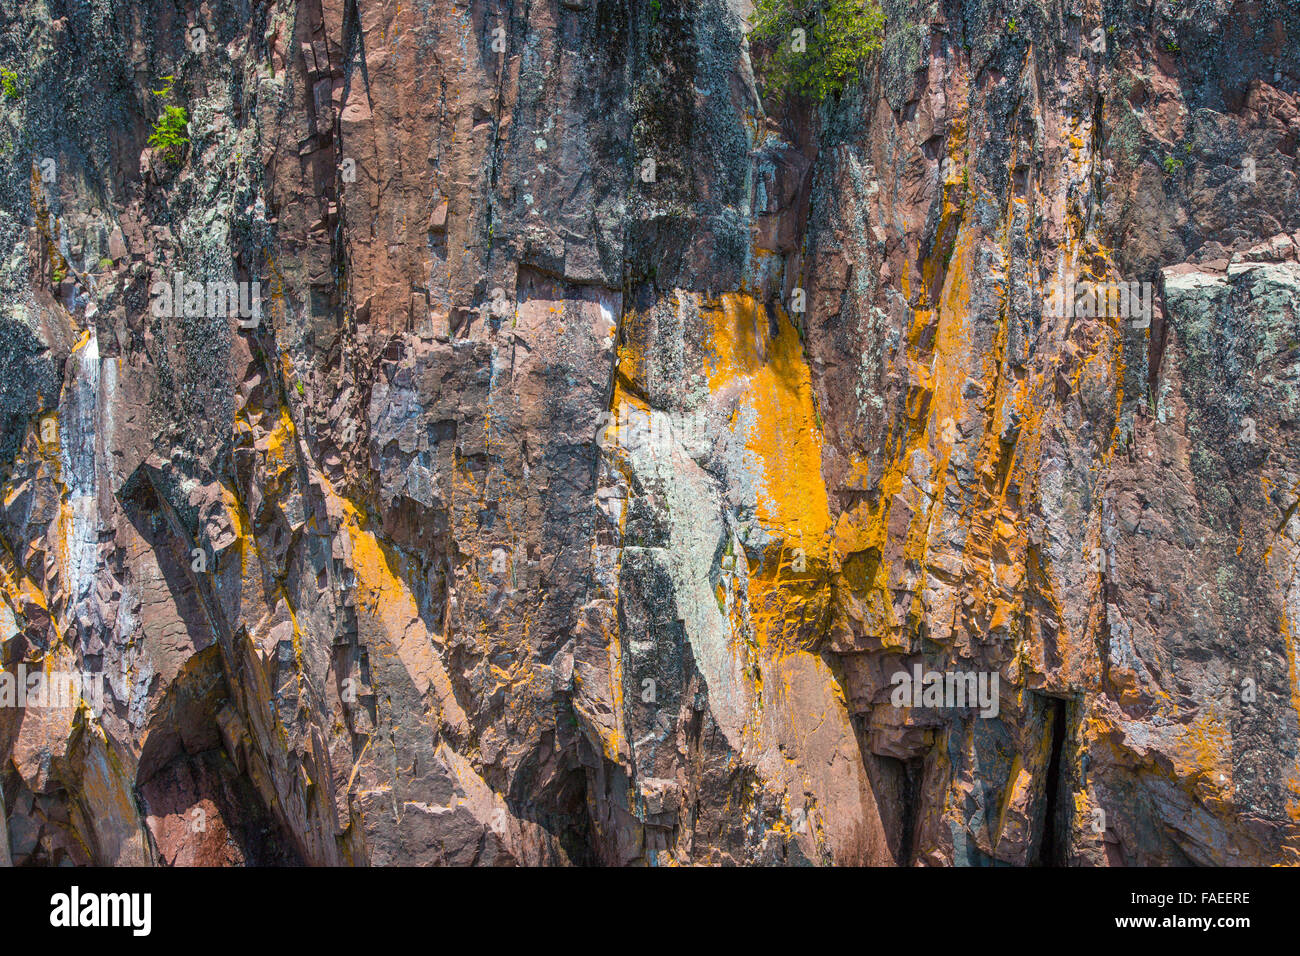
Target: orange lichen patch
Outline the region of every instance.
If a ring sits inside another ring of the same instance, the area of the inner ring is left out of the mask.
[[[1231,789],[1231,762],[1232,744],[1230,730],[1220,718],[1211,713],[1203,713],[1184,727],[1176,740],[1171,753],[1175,772],[1178,776],[1191,778],[1198,791],[1208,798],[1218,799],[1218,795]]]
[[[285,467],[291,463],[290,455],[294,450],[294,444],[296,440],[296,430],[293,422],[289,415],[288,407],[280,404],[278,418],[273,429],[267,438],[266,455],[268,462]]]
[[[704,313],[711,321],[712,343],[722,344],[716,352],[712,380],[742,376],[749,378],[741,406],[753,414],[746,437],[746,449],[761,468],[756,505],[758,520],[765,525],[790,532],[787,538],[791,545],[802,547],[810,558],[823,559],[828,552],[829,508],[821,467],[822,443],[809,372],[796,329],[782,311],[778,311],[778,333],[775,339],[768,339],[766,318],[761,321],[762,337],[752,334],[759,328],[759,311],[752,297],[727,294],[722,300],[720,309]],[[732,363],[729,376],[722,362],[729,358]],[[735,336],[726,335],[726,329],[738,330]]]
[[[45,595],[11,558],[7,548],[0,548],[0,593],[10,606],[15,616],[22,612],[24,605],[30,604],[48,612],[49,609]]]
[[[418,607],[401,574],[401,559],[384,546],[373,533],[364,528],[365,519],[361,512],[347,499],[340,499],[344,513],[343,529],[348,535],[352,548],[352,566],[357,578],[356,596],[358,609],[378,613],[390,627],[390,633],[401,634],[410,620],[418,619]]]
[[[234,428],[237,438],[245,440],[262,454],[261,464],[266,468],[268,475],[273,477],[283,472],[285,466],[292,465],[296,457],[296,428],[286,405],[280,404],[274,410],[256,406],[246,406],[237,412],[234,419]]]
[[[752,375],[761,371],[766,364],[767,318],[765,311],[759,309],[751,297],[736,292],[723,295],[716,305],[701,305],[701,315],[706,324],[708,355],[706,361],[711,391],[717,393],[739,377]]]
[[[272,410],[248,405],[236,412],[233,423],[236,443],[257,450],[257,482],[268,501],[280,497],[285,482],[298,462],[296,428],[286,405],[281,404]],[[242,572],[246,574],[248,569],[249,546],[261,557],[256,541],[252,519],[234,492],[223,488],[223,500],[238,541]]]
[[[1007,778],[1007,783],[1003,788],[997,812],[996,821],[991,834],[993,846],[995,849],[1005,828],[1007,814],[1012,806],[1023,806],[1028,803],[1033,776],[1024,766],[1022,755],[1015,753]]]
[[[969,314],[971,294],[969,278],[974,268],[972,231],[964,227],[957,233],[939,302],[939,312],[934,351],[929,368],[935,385],[932,419],[939,423],[947,416],[957,417],[961,410],[960,387],[971,372],[971,352],[966,319]]]
[[[638,439],[639,435],[625,434],[622,430],[625,425],[633,429],[646,427],[650,421],[651,411],[648,402],[626,385],[633,379],[625,379],[620,375],[615,381],[609,416],[601,441],[604,448],[611,449]],[[622,455],[617,455],[616,464],[626,473],[630,467]],[[623,356],[633,353],[633,349],[623,349]]]
[[[973,375],[993,376],[995,368],[972,369],[967,318],[970,298],[969,275],[974,265],[971,231],[962,226],[957,228],[936,308],[915,308],[907,339],[911,384],[907,398],[907,419],[887,438],[887,464],[877,484],[878,493],[839,517],[835,530],[835,546],[845,573],[844,582],[854,594],[864,598],[871,617],[866,626],[889,644],[898,643],[907,620],[898,620],[885,588],[910,586],[923,574],[931,527],[942,517],[945,477],[953,446],[962,439],[959,427],[963,417],[962,384]],[[921,266],[927,282],[935,280],[938,264],[929,260]],[[916,588],[909,618],[922,614],[920,588]],[[987,549],[982,565],[987,566]]]
[[[601,735],[602,750],[614,760],[619,760],[628,751],[624,725],[625,705],[623,683],[623,658],[621,642],[617,632],[602,623],[602,633],[604,637],[610,676],[609,681],[614,718],[614,724],[609,733]]]
[[[257,461],[257,483],[268,501],[276,501],[297,464],[296,429],[286,406],[282,404],[271,410],[247,405],[235,414],[234,427],[237,443],[259,451]],[[235,492],[223,486],[222,499],[235,539],[235,547],[239,556],[245,609],[257,608],[274,596],[284,603],[292,623],[292,639],[295,658],[298,662],[296,677],[301,690],[303,675],[301,632],[289,593],[282,583],[276,582],[271,592],[267,593],[263,570],[274,562],[267,561],[258,543],[252,517]],[[250,557],[256,557],[256,562],[250,565]]]
[[[604,757],[617,764],[631,759],[632,749],[626,736],[622,649],[613,615],[595,615],[600,632],[599,638],[591,637],[592,641],[599,640],[606,650],[604,667],[591,666],[581,660],[575,660],[573,674],[574,689],[573,704],[575,711],[585,716],[585,726],[598,737]],[[580,624],[581,629],[593,626],[588,618]],[[634,688],[634,693],[639,693],[641,688]]]
[[[398,658],[419,693],[424,694],[432,687],[439,703],[443,718],[459,728],[467,725],[467,717],[455,699],[449,678],[434,648],[434,641],[440,637],[425,625],[417,603],[406,581],[409,572],[404,560],[366,527],[367,521],[362,512],[347,499],[340,496],[336,500],[341,507],[341,530],[348,535],[351,553],[350,563],[356,578],[355,597],[358,616],[368,618],[376,624],[386,640],[389,654]]]
[[[1300,780],[1294,777],[1288,779],[1287,784],[1289,795],[1286,806],[1286,812],[1290,820],[1295,823],[1300,823]]]
[[[1288,680],[1293,711],[1300,717],[1300,685],[1297,680],[1297,662],[1296,637],[1288,618],[1284,612],[1279,622],[1288,666]]]
[[[237,541],[237,546],[243,551],[245,544],[251,543],[256,549],[256,539],[253,533],[253,526],[251,517],[242,501],[234,490],[222,484],[221,489],[222,499]]]
[[[756,521],[778,543],[750,565],[749,614],[757,643],[778,642],[787,647],[800,642],[823,616],[830,551],[829,504],[821,471],[822,441],[809,372],[796,329],[784,312],[777,311],[775,336],[771,336],[766,312],[750,295],[724,294],[715,306],[702,309],[708,335],[708,374],[714,395],[729,389],[739,393],[734,423],[745,439],[744,470],[753,480]]]
[[[56,412],[50,412],[40,417],[37,427],[38,446],[42,455],[57,461],[61,450],[59,419]]]
[[[281,370],[285,387],[285,395],[290,393],[290,383],[294,381],[298,378],[292,359],[288,353],[282,353],[280,357]]]
[[[934,251],[921,263],[921,272],[925,294],[930,296],[935,288],[941,266],[946,269],[949,264],[947,251],[954,241],[958,231],[963,224],[963,207],[953,200],[961,180],[956,178],[957,163],[954,159],[949,169],[950,175],[944,183],[942,188],[940,217],[933,244]]]
[[[652,315],[629,308],[625,311],[622,322],[622,333],[625,343],[619,348],[616,380],[631,390],[636,390],[640,384],[645,382],[649,369],[647,343],[652,340]]]

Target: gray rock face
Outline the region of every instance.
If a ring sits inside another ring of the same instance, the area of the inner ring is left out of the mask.
[[[0,864],[627,864],[1126,865],[1295,863],[1300,846],[1300,709],[1295,644],[1300,622],[1300,194],[1300,16],[1281,0],[1144,3],[1106,16],[1072,3],[888,3],[885,48],[844,95],[816,106],[767,91],[739,0],[350,3],[345,0],[80,5],[52,21],[44,5],[18,0],[0,12],[0,61],[23,81],[0,109],[0,522],[0,643],[5,674],[74,675],[78,693],[0,696]],[[148,138],[164,106],[186,109],[189,141],[171,153]],[[963,675],[971,695],[928,697],[927,674]]]

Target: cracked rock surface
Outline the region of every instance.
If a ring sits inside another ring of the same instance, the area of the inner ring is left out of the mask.
[[[566,865],[570,864],[1211,865],[1300,864],[1300,8],[1286,0],[885,0],[885,47],[844,95],[817,106],[769,91],[746,35],[747,0],[131,0],[13,0],[0,8],[0,61],[19,81],[0,101],[0,659],[5,673],[88,674],[98,693],[24,706],[0,684],[0,862],[18,865]],[[994,706],[894,706],[895,676],[915,671],[994,676]],[[1049,307],[1054,286],[1067,281],[1145,285],[1149,317]],[[256,319],[211,299],[158,314],[159,285],[256,283]],[[163,104],[187,109],[188,141],[175,157],[147,142]]]

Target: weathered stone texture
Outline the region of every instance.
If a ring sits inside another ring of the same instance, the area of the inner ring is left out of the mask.
[[[22,77],[0,108],[0,641],[4,666],[102,674],[104,706],[0,707],[0,864],[1247,864],[1300,862],[1300,441],[1300,12],[1285,1],[887,0],[888,37],[862,82],[820,107],[761,95],[739,0],[225,0],[52,6],[20,0],[0,8],[0,61]],[[914,668],[998,674],[998,714],[891,706],[892,676]],[[254,329],[228,313],[158,317],[150,292],[179,273],[194,281],[260,282],[265,311]],[[1067,278],[1150,283],[1153,319],[1052,313],[1051,288]],[[191,142],[177,165],[146,145],[162,99],[189,109]]]

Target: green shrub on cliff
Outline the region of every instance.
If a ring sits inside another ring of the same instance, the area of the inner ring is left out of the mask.
[[[772,47],[767,59],[765,73],[768,83],[778,89],[818,101],[837,94],[856,76],[861,65],[881,47],[885,20],[879,0],[756,0],[751,39]]]
[[[147,143],[168,161],[174,165],[179,165],[183,156],[185,147],[190,141],[186,135],[188,128],[188,112],[184,107],[173,105],[165,105],[161,116],[155,123]],[[174,77],[170,75],[162,78],[165,85],[160,89],[152,91],[154,95],[164,99],[172,95]]]
[[[148,140],[148,145],[156,150],[171,163],[179,164],[183,155],[185,145],[189,143],[189,139],[185,135],[188,122],[188,113],[182,106],[166,106],[163,114],[156,123]]]

